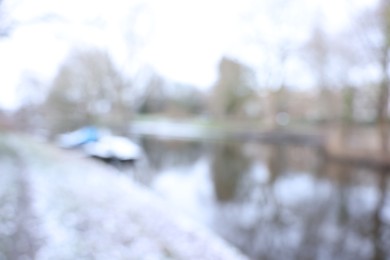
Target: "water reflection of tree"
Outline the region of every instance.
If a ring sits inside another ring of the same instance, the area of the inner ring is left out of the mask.
[[[269,182],[272,183],[277,179],[277,177],[285,171],[287,162],[287,158],[286,151],[285,147],[284,147],[280,145],[274,145],[276,146],[271,146],[267,149],[269,153],[268,152],[267,164],[269,172]]]
[[[153,169],[160,171],[171,168],[184,167],[189,167],[197,161],[203,154],[203,143],[196,141],[165,140],[149,138],[145,138],[141,140],[142,146],[144,150],[148,160],[148,162]]]
[[[244,175],[248,172],[251,165],[251,159],[245,156],[239,144],[230,142],[224,143],[216,143],[214,147],[212,161],[211,165],[213,182],[215,191],[216,198],[220,201],[228,201],[234,199],[239,185]]]
[[[331,164],[324,161],[318,164],[314,172],[317,183],[325,183],[328,187],[328,191],[320,201],[313,193],[314,198],[310,207],[312,212],[304,214],[304,218],[306,228],[302,231],[301,240],[297,252],[297,259],[308,259],[317,258],[320,254],[325,255],[329,258],[337,259],[342,258],[351,257],[354,251],[356,252],[355,256],[359,256],[359,250],[351,250],[347,243],[349,243],[350,234],[348,230],[350,226],[349,220],[351,219],[350,213],[348,209],[351,202],[350,197],[350,185],[355,181],[351,176],[352,170],[344,165]]]
[[[374,209],[372,220],[373,224],[372,231],[372,237],[374,248],[372,259],[375,260],[386,259],[386,253],[388,258],[390,257],[389,252],[390,245],[389,241],[390,231],[389,227],[390,223],[384,223],[383,215],[386,204],[386,200],[388,184],[388,176],[389,172],[384,171],[380,171],[378,178],[378,186],[379,196],[377,204]]]
[[[266,146],[267,150],[267,156],[261,159],[266,161],[270,176],[269,180],[270,184],[276,180],[278,176],[288,172],[311,172],[318,168],[320,164],[320,157],[319,151],[310,147],[301,146],[283,145],[270,145]]]
[[[324,162],[322,165],[314,151],[301,147],[264,146],[246,147],[239,143],[230,142],[212,144],[210,168],[217,201],[212,225],[216,231],[227,240],[234,244],[253,259],[314,259],[318,258],[329,259],[385,259],[389,257],[389,245],[387,241],[389,236],[388,224],[384,218],[384,214],[388,209],[387,195],[388,177],[384,173],[378,174],[371,170],[354,168]],[[161,169],[178,166],[190,167],[207,150],[201,143],[193,142],[153,140],[148,139],[144,141],[145,150],[154,168]],[[299,190],[306,189],[303,193]]]
[[[297,164],[299,157],[293,163],[291,156],[298,156],[300,149],[294,148],[272,147],[268,152],[266,164],[270,173],[270,179],[259,181],[250,174],[245,175],[240,181],[239,187],[234,187],[240,192],[229,196],[235,196],[235,200],[219,205],[215,226],[217,231],[224,237],[254,259],[314,259],[318,258],[331,259],[385,259],[389,256],[387,240],[389,233],[383,217],[386,205],[385,199],[387,190],[386,181],[384,175],[376,175],[375,172],[338,165],[327,164],[325,168],[315,169],[322,164],[315,163]],[[290,180],[296,178],[303,178],[310,183],[310,190],[304,196],[297,199],[293,189],[290,195],[292,201],[278,192],[278,187],[282,183],[289,185],[297,185]],[[378,195],[377,202],[373,204],[369,197],[374,193]],[[301,172],[297,170],[297,166],[311,167]],[[224,167],[230,167],[226,162]],[[316,175],[317,170],[322,171]],[[309,161],[311,156],[306,156]],[[278,162],[285,165],[277,165]]]
[[[327,178],[332,186],[332,190],[326,204],[324,204],[325,212],[318,223],[319,229],[316,235],[319,239],[320,244],[317,247],[327,248],[326,252],[329,258],[336,259],[388,259],[389,255],[389,244],[386,245],[386,224],[384,223],[383,214],[386,206],[387,186],[387,173],[355,168],[348,166],[328,163],[326,169]],[[303,241],[299,252],[305,252],[308,244]],[[306,234],[307,241],[313,241],[313,235]],[[377,197],[375,203],[369,198],[373,195]]]

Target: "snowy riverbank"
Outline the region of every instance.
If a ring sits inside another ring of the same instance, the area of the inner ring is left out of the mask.
[[[73,153],[67,153],[43,144],[37,144],[27,138],[11,134],[0,134],[0,259],[178,259],[246,259],[240,253],[211,232],[187,219],[168,206],[152,192],[133,182],[128,177],[105,165],[85,159]]]

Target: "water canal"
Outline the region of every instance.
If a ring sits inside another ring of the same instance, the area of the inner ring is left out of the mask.
[[[138,140],[145,152],[145,162],[139,167],[135,178],[150,187],[189,217],[204,224],[241,250],[252,259],[390,259],[390,210],[388,173],[326,162],[321,153],[312,148],[301,146],[266,145],[256,142],[174,140],[167,138],[143,137]]]

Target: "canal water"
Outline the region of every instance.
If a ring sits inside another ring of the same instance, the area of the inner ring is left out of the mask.
[[[174,140],[167,138],[143,137],[139,141],[145,151],[145,159],[139,165],[135,178],[153,189],[175,207],[191,218],[205,225],[235,246],[252,259],[390,259],[390,209],[388,173],[326,162],[319,151],[309,147],[297,146],[266,145],[254,142]]]

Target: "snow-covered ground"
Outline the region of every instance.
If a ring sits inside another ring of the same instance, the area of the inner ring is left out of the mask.
[[[0,134],[0,259],[135,259],[247,259],[242,254],[202,226],[189,220],[168,205],[154,193],[139,185],[123,174],[108,166],[81,158],[78,154],[64,152],[44,144],[37,144],[27,138],[9,134]]]

